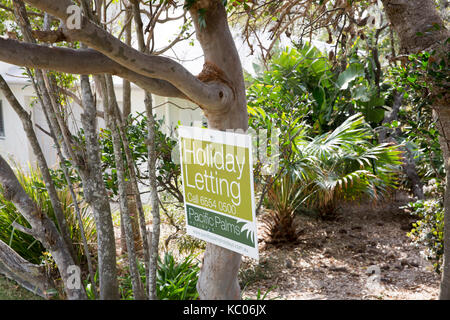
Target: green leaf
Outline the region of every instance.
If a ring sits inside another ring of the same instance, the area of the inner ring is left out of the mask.
[[[356,100],[358,100],[364,102],[368,102],[370,99],[370,95],[366,87],[362,86],[358,86],[352,93],[353,98]]]
[[[358,63],[355,63],[351,65],[345,71],[340,74],[338,78],[337,83],[338,88],[342,90],[346,90],[348,87],[351,81],[355,80],[356,78],[364,76],[364,69],[363,65]]]
[[[313,92],[313,96],[317,103],[319,111],[325,108],[326,108],[326,100],[325,91],[323,87],[319,86],[315,88]]]

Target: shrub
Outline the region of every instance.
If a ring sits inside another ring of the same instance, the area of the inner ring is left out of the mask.
[[[157,297],[161,300],[194,300],[198,298],[196,287],[198,279],[198,274],[200,270],[199,263],[194,261],[195,257],[190,255],[177,262],[171,253],[166,253],[162,261],[158,256],[158,264],[156,282]],[[133,299],[131,278],[128,271],[128,267],[125,267],[126,274],[119,278],[119,290],[122,299],[127,300]],[[139,261],[138,266],[142,283],[145,283],[145,269],[143,263]]]
[[[158,259],[157,281],[157,295],[160,300],[194,300],[198,298],[196,287],[198,280],[198,274],[200,270],[199,263],[194,261],[194,256],[190,255],[177,263],[171,253],[166,253],[163,260]]]
[[[297,226],[295,221],[296,212],[308,196],[304,192],[305,187],[300,182],[292,173],[287,173],[273,183],[268,193],[268,199],[271,204],[273,210],[269,211],[268,215],[263,217],[263,222],[269,238],[267,242],[272,243],[291,242],[295,242],[298,237]]]
[[[435,269],[439,274],[441,267],[443,258],[444,246],[443,231],[444,233],[444,210],[442,198],[433,198],[426,200],[420,200],[410,203],[404,208],[409,209],[412,216],[417,217],[417,221],[413,223],[413,227],[407,235],[415,242],[425,245],[427,248],[427,258],[432,261]]]

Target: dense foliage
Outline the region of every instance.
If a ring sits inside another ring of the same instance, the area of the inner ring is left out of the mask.
[[[248,89],[248,108],[250,116],[249,124],[252,129],[279,133],[279,171],[268,179],[268,197],[266,205],[274,209],[266,221],[272,241],[292,241],[296,239],[294,220],[295,213],[306,210],[315,212],[325,218],[333,217],[343,201],[365,198],[378,200],[395,186],[401,161],[401,153],[396,145],[387,143],[378,144],[376,133],[370,124],[375,125],[384,119],[384,109],[376,105],[384,106],[384,102],[365,75],[367,67],[356,61],[356,55],[345,71],[338,73],[317,48],[304,45],[300,50],[290,49],[281,52],[272,59],[267,70],[252,80],[252,84]],[[257,171],[254,176],[262,180],[262,173]]]
[[[398,140],[405,144],[408,149],[413,155],[420,178],[424,185],[425,199],[410,203],[407,208],[417,220],[408,235],[416,242],[425,245],[428,249],[428,258],[433,261],[436,271],[440,272],[444,250],[443,235],[444,223],[443,219],[444,215],[443,201],[445,189],[445,172],[443,156],[439,141],[439,133],[436,121],[432,113],[431,106],[434,100],[441,99],[448,91],[449,76],[448,69],[444,60],[438,62],[434,57],[434,52],[423,52],[416,54],[410,55],[405,63],[397,65],[389,70],[391,83],[403,96],[403,102],[405,107],[400,110],[399,117],[388,125],[396,135]],[[425,79],[433,79],[431,83]],[[432,83],[437,87],[430,87]]]

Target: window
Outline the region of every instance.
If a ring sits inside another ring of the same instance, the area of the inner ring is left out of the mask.
[[[0,99],[0,137],[4,137],[5,135],[4,120],[3,115],[2,102]]]

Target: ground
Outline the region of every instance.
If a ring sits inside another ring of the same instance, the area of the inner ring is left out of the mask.
[[[8,279],[0,275],[0,300],[43,300],[40,297],[33,294],[27,290],[21,287],[14,281]]]
[[[241,270],[241,284],[248,283],[243,294],[244,298],[256,298],[258,290],[263,294],[269,291],[266,298],[293,299],[384,299],[388,300],[437,299],[439,291],[439,275],[434,271],[431,263],[424,258],[424,248],[413,243],[406,235],[411,228],[412,218],[399,207],[408,201],[404,195],[392,200],[387,204],[375,206],[371,204],[361,205],[348,204],[341,212],[337,220],[331,221],[323,221],[309,216],[298,216],[298,223],[301,233],[298,243],[279,247],[260,243],[260,263],[245,258]],[[260,238],[264,238],[262,227],[259,231]]]
[[[433,269],[432,264],[424,259],[424,248],[415,244],[406,236],[414,219],[399,208],[410,200],[404,195],[399,196],[381,205],[366,204],[360,205],[350,204],[341,209],[337,219],[330,221],[324,221],[311,216],[297,216],[300,235],[298,243],[274,247],[264,242],[264,232],[262,224],[259,225],[260,253],[259,263],[247,258],[243,259],[239,277],[243,290],[243,299],[256,299],[259,291],[261,296],[267,293],[266,299],[384,299],[388,300],[437,299],[439,290],[439,276]],[[0,299],[39,299],[13,282],[0,276]],[[162,242],[175,230],[166,223],[162,224]],[[171,241],[169,250],[177,250],[176,241]],[[116,237],[120,236],[120,228],[116,226]],[[165,248],[161,243],[161,255]],[[120,247],[119,239],[116,246]]]

